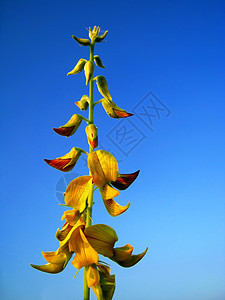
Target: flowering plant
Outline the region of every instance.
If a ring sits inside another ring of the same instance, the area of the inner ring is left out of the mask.
[[[95,44],[101,42],[106,36],[108,31],[99,36],[100,28],[95,26],[92,30],[89,26],[89,39],[79,38],[72,36],[77,43],[81,45],[90,47],[90,56],[89,60],[81,58],[72,70],[66,75],[71,75],[76,74],[84,70],[86,81],[86,85],[89,84],[89,96],[84,94],[76,104],[81,111],[89,109],[89,118],[87,119],[79,114],[74,114],[68,122],[64,125],[53,129],[57,134],[68,137],[73,135],[78,129],[80,125],[83,121],[87,123],[86,129],[85,129],[89,146],[89,152],[77,147],[73,147],[68,153],[55,159],[45,159],[46,163],[59,170],[65,172],[71,171],[74,167],[82,154],[87,155],[89,174],[76,178],[70,182],[64,194],[65,205],[71,209],[64,211],[61,220],[66,220],[61,229],[56,231],[56,237],[59,242],[59,247],[56,251],[48,252],[41,252],[48,264],[43,265],[37,265],[31,264],[32,267],[38,270],[49,273],[58,273],[62,271],[74,254],[72,264],[78,271],[84,267],[84,300],[90,299],[90,288],[92,288],[98,300],[112,300],[115,288],[115,275],[111,275],[110,267],[99,259],[99,254],[108,258],[123,267],[131,267],[140,261],[148,250],[146,249],[142,254],[132,255],[133,247],[129,244],[119,247],[115,247],[115,244],[118,240],[115,230],[109,226],[104,224],[98,224],[92,225],[92,211],[94,190],[99,189],[103,201],[107,211],[113,217],[117,216],[125,212],[129,207],[130,203],[124,206],[122,206],[113,199],[120,194],[120,191],[127,189],[137,177],[140,171],[128,174],[120,174],[116,158],[110,153],[101,149],[96,151],[95,150],[98,146],[98,130],[94,122],[94,107],[98,104],[102,104],[107,114],[113,118],[123,118],[132,116],[132,114],[127,112],[116,105],[112,100],[105,77],[101,75],[94,78],[94,63],[101,68],[105,68],[99,56],[94,54],[94,50]],[[98,90],[103,97],[102,99],[94,102],[93,97],[94,82],[96,82]]]

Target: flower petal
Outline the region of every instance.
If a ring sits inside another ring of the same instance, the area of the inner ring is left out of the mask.
[[[65,218],[66,222],[67,222],[71,225],[74,226],[80,217],[80,214],[78,210],[72,209],[74,210],[69,210],[65,211],[61,219],[62,220],[64,220]]]
[[[99,189],[101,194],[102,198],[106,200],[109,199],[113,198],[119,195],[121,193],[115,189],[111,187],[107,184],[106,185]]]
[[[111,186],[112,185],[116,188],[120,190],[124,190],[128,188],[135,180],[139,174],[140,170],[139,170],[135,172],[130,174],[119,174],[117,180],[113,182],[111,182]]]
[[[72,251],[76,253],[76,255],[73,260],[72,263],[73,264],[75,268],[79,269],[83,267],[84,266],[88,266],[93,264],[97,264],[99,258],[98,254],[95,249],[93,249],[91,245],[90,245],[81,228],[79,228],[73,232],[69,241],[69,247],[70,251]]]
[[[114,217],[119,215],[126,211],[129,207],[130,206],[130,202],[128,202],[128,204],[124,206],[119,205],[114,199],[106,199],[108,200],[103,199],[104,204],[109,214]]]
[[[66,259],[66,254],[64,253],[56,254],[56,252],[54,251],[50,252],[42,252],[42,254],[46,261],[50,263],[54,263],[58,264],[60,263],[64,263]]]
[[[93,152],[88,155],[88,165],[93,178],[94,183],[98,186],[98,187],[103,186],[110,181],[116,181],[116,180],[118,176],[118,165],[116,160],[114,156],[110,153],[104,150],[98,150],[95,152]]]
[[[62,127],[64,126],[57,128],[53,128],[53,129],[57,134],[68,137],[69,136],[70,136],[74,133],[73,131],[75,127],[76,126],[66,127]]]
[[[127,259],[123,261],[119,261],[115,259],[113,258],[115,257],[109,258],[116,262],[120,265],[124,267],[131,267],[138,263],[144,256],[146,253],[148,249],[148,246],[145,251],[143,253],[136,255],[132,255]]]
[[[129,113],[124,110],[120,109],[122,110],[120,110],[113,108],[114,113],[115,113],[118,118],[124,118],[129,117],[133,115],[132,113]]]
[[[86,274],[87,283],[89,288],[96,284],[99,284],[100,280],[100,277],[99,272],[96,267],[96,266],[92,265],[94,266],[89,266]]]
[[[115,243],[118,239],[117,235],[114,229],[109,226],[102,224],[97,224],[86,228],[85,231],[85,235],[87,238],[92,247],[100,254],[109,257],[113,256],[113,247]]]
[[[86,206],[86,200],[89,194],[90,188],[90,184],[92,179],[91,176],[83,176],[76,178],[70,182],[64,194],[65,198],[65,202],[67,206],[72,207],[82,213]]]
[[[55,274],[60,272],[63,271],[64,267],[63,269],[63,264],[55,264],[47,263],[49,264],[42,265],[38,265],[30,264],[31,266],[32,267],[38,270],[43,272]]]
[[[116,248],[114,248],[114,256],[113,256],[116,261],[123,261],[129,259],[129,257],[130,257],[132,253],[134,248],[129,244],[126,245],[122,247]]]
[[[56,236],[56,237],[59,241],[63,241],[67,236],[70,231],[73,227],[74,226],[70,225],[67,221],[62,228],[61,230],[57,229]]]

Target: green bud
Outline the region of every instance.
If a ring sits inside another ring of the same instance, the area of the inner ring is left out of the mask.
[[[93,75],[94,70],[94,66],[93,62],[89,61],[87,61],[84,67],[85,74],[86,80],[86,85],[87,85]]]
[[[99,36],[95,39],[95,42],[101,42],[106,36],[108,32],[108,31],[109,30],[105,31],[105,33]]]
[[[78,43],[81,45],[86,46],[90,46],[91,42],[90,44],[90,40],[76,37],[77,36],[72,35],[73,39]]]
[[[100,76],[95,77],[94,80],[96,80],[96,83],[99,91],[104,98],[108,98],[107,99],[112,101],[112,98],[109,92],[107,82],[104,76],[98,75]]]
[[[94,56],[94,61],[97,66],[102,68],[106,68],[105,67],[102,62],[99,56],[97,55]]]
[[[67,72],[67,76],[69,75],[73,75],[81,72],[84,68],[84,66],[87,61],[88,60],[84,59],[81,58],[77,63],[74,68],[73,70],[68,73]]]

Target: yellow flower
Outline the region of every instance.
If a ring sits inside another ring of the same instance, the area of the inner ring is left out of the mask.
[[[88,159],[88,164],[93,180],[94,184],[98,187],[102,197],[105,206],[108,212],[112,216],[117,216],[121,214],[126,211],[129,207],[130,203],[124,206],[119,205],[113,198],[119,195],[121,193],[116,190],[109,185],[110,182],[116,182],[119,174],[118,169],[118,165],[116,160],[114,156],[110,153],[104,150],[98,150],[89,154]]]
[[[140,261],[144,256],[147,252],[148,248],[142,253],[137,255],[132,255],[133,247],[129,244],[118,248],[114,248],[114,244],[118,239],[117,235],[113,228],[109,226],[102,224],[97,224],[86,228],[84,233],[88,241],[93,248],[100,254],[109,258],[120,265],[124,267],[130,267],[134,265]]]

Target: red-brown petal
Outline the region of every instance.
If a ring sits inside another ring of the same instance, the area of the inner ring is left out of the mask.
[[[114,187],[120,190],[124,190],[126,189],[134,182],[138,175],[140,171],[141,170],[139,170],[135,172],[130,174],[119,174],[119,175],[116,181],[110,183],[114,186]]]
[[[125,111],[118,110],[113,108],[113,112],[114,111],[118,118],[122,118],[129,117],[133,115],[132,113],[129,113]]]
[[[73,130],[75,126],[70,126],[72,127],[65,127],[53,128],[53,129],[57,134],[68,137],[69,135],[70,137],[70,135]]]
[[[51,160],[44,159],[45,162],[51,166],[61,171],[67,172],[68,171],[72,170],[75,164],[72,164],[67,166],[71,160],[71,158],[67,159],[62,159],[59,158]]]

